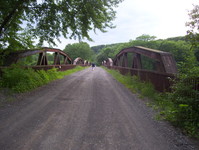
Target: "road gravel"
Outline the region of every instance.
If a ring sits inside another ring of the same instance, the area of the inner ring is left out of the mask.
[[[18,98],[17,102],[5,106],[0,108],[0,149],[3,150],[194,150],[198,149],[197,144],[184,135],[178,130],[173,127],[167,122],[154,119],[156,113],[150,108],[146,106],[145,101],[139,99],[126,88],[115,80],[102,68],[96,67],[94,71],[90,68],[84,70],[73,74],[62,79],[53,82],[28,93],[24,94]]]

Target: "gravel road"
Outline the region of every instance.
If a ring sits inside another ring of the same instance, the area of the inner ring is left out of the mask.
[[[193,141],[188,138],[164,121],[158,121],[154,119],[155,113],[152,109],[146,106],[144,101],[139,99],[127,89],[113,78],[101,68],[98,67],[93,71],[89,68],[66,77],[63,79],[55,81],[47,85],[25,94],[21,100],[11,105],[7,105],[0,108],[0,149],[3,150],[191,150],[198,149]]]

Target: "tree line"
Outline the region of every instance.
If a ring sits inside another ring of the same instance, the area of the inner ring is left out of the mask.
[[[199,61],[199,47],[197,47],[193,48],[193,51],[189,50],[192,48],[192,45],[190,41],[186,41],[185,39],[185,35],[184,37],[177,37],[165,39],[164,40],[162,39],[155,40],[154,37],[156,36],[145,35],[141,35],[134,40],[130,40],[129,42],[117,44],[115,45],[108,45],[101,49],[97,55],[97,62],[100,64],[102,61],[108,59],[106,58],[111,58],[113,59],[116,55],[120,51],[125,48],[130,47],[137,46],[141,46],[145,47],[159,50],[172,53],[179,67],[181,63],[185,62],[186,58],[190,55],[194,55]]]

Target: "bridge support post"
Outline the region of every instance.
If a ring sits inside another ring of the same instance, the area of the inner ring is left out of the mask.
[[[122,67],[128,67],[128,62],[127,53],[124,53],[123,56]]]
[[[64,55],[64,64],[68,64],[67,59],[66,55],[65,57]]]
[[[165,72],[164,66],[163,63],[156,61],[155,64],[155,70],[159,72]]]
[[[54,65],[60,65],[61,64],[60,61],[60,56],[58,52],[55,52],[54,61]]]
[[[118,66],[122,66],[121,61],[121,57],[118,57],[117,61],[118,65]]]
[[[46,52],[41,52],[43,53],[39,53],[39,57],[37,63],[37,65],[48,65],[47,56],[46,57]]]
[[[141,56],[140,54],[135,53],[135,56],[134,54],[133,59],[132,68],[141,69],[142,69]]]

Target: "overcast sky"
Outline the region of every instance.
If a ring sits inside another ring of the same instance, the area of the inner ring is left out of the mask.
[[[94,32],[90,32],[90,35],[94,42],[89,42],[85,40],[91,46],[106,44],[118,43],[123,42],[127,42],[130,40],[135,40],[135,38],[143,34],[148,34],[152,36],[156,36],[159,39],[163,39],[171,37],[182,36],[186,35],[187,27],[185,27],[185,22],[189,21],[188,10],[193,9],[193,4],[198,4],[198,0],[124,0],[119,6],[116,10],[117,11],[116,18],[113,23],[117,27],[114,29],[108,29],[108,32],[104,33],[99,32],[98,31],[96,35]],[[61,38],[62,43],[57,43],[59,49],[64,49],[67,44],[78,42],[78,41],[63,39]]]

